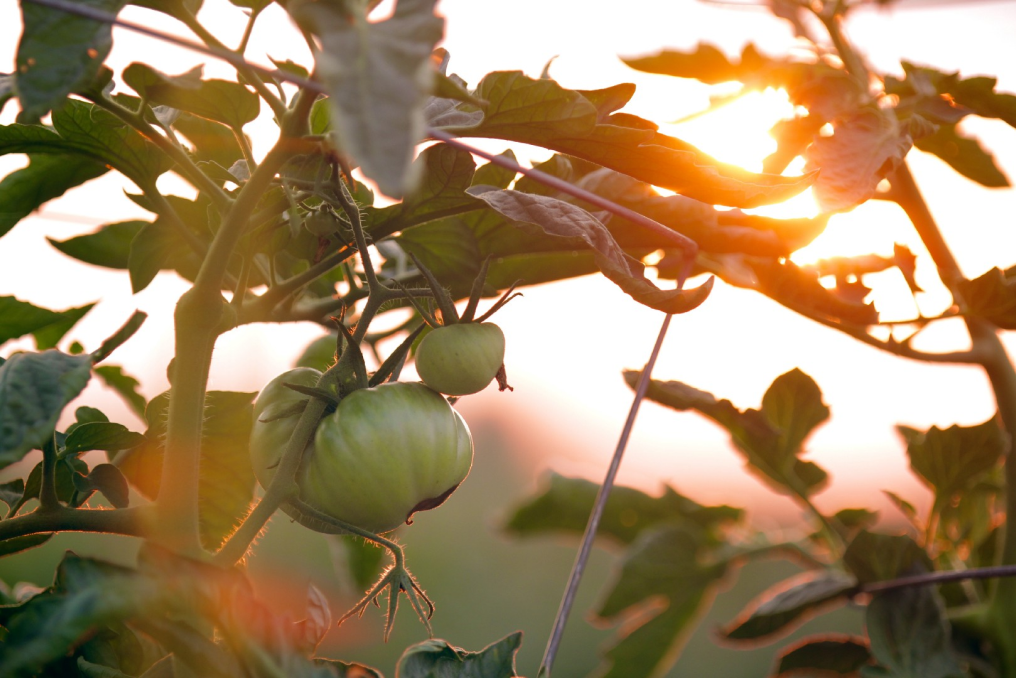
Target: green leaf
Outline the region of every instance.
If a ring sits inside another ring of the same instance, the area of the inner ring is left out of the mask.
[[[683,526],[662,524],[643,533],[624,554],[617,577],[605,599],[594,614],[602,621],[623,618],[636,610],[645,613],[638,617],[642,623],[636,627],[625,629],[620,639],[605,654],[605,664],[597,673],[605,678],[639,678],[662,674],[680,651],[701,611],[707,605],[728,567],[727,561],[709,565],[702,564],[698,557],[701,545],[698,536]],[[644,603],[660,598],[666,601],[666,606],[655,606],[648,612]]]
[[[483,203],[465,192],[470,188],[474,175],[475,165],[471,153],[443,144],[437,144],[424,150],[414,162],[412,171],[419,179],[419,184],[401,203],[380,209],[370,208],[366,209],[367,228],[376,239],[419,224],[485,207]]]
[[[16,85],[24,119],[35,121],[59,106],[68,94],[92,82],[110,51],[112,44],[111,26],[107,23],[86,18],[56,9],[25,2],[21,7],[23,28],[16,61]],[[126,0],[79,0],[84,6],[116,15],[126,3]]]
[[[960,133],[955,125],[943,125],[934,133],[916,140],[915,144],[918,149],[936,155],[962,175],[987,187],[997,188],[1011,186],[1005,175],[998,167],[992,154],[981,146],[977,140]]]
[[[868,606],[866,613],[866,625],[872,655],[883,670],[862,669],[861,676],[883,676],[895,678],[958,678],[967,674],[962,668],[951,645],[949,627],[945,619],[942,604],[932,587],[910,587],[876,594]]]
[[[54,533],[40,533],[16,537],[0,541],[0,558],[18,553],[34,548],[43,544],[53,537]]]
[[[1,114],[7,102],[16,96],[15,82],[15,78],[14,74],[10,74],[0,73],[0,112]]]
[[[142,228],[148,224],[143,221],[133,220],[105,225],[95,232],[61,241],[47,238],[51,245],[68,256],[93,265],[114,269],[127,270],[129,263],[129,257],[131,242]]]
[[[129,506],[129,487],[126,479],[120,470],[112,464],[98,464],[92,469],[87,476],[79,475],[73,476],[76,490],[86,497],[96,491],[102,493],[114,508],[125,508]]]
[[[998,465],[1009,446],[1009,438],[993,417],[982,424],[970,427],[952,426],[944,430],[934,427],[924,432],[904,426],[897,426],[898,431],[907,443],[907,451],[911,467],[918,476],[935,491],[937,502],[949,502],[955,494],[966,491]]]
[[[694,410],[711,419],[729,432],[738,451],[744,456],[749,468],[771,484],[777,491],[808,496],[823,488],[828,475],[814,463],[801,460],[804,443],[813,430],[829,418],[829,409],[822,401],[821,392],[812,378],[796,368],[776,379],[764,395],[761,410],[739,410],[727,400],[718,400],[711,394],[676,381],[651,381],[646,398],[680,411]],[[627,370],[624,375],[629,386],[634,388],[640,373]]]
[[[518,72],[495,72],[483,77],[474,94],[489,102],[486,112],[458,102],[442,111],[432,105],[434,116],[429,124],[463,136],[490,137],[540,146],[604,166],[653,185],[669,189],[703,202],[741,207],[753,207],[785,200],[805,189],[815,177],[784,177],[754,173],[718,161],[683,141],[659,133],[652,123],[621,113],[602,118],[598,109],[579,92],[565,89],[551,80],[533,80]]]
[[[77,668],[85,678],[133,678],[133,677],[117,669],[87,661],[84,657],[78,656],[76,662]]]
[[[225,168],[232,166],[236,161],[243,158],[243,153],[236,140],[233,133],[225,126],[199,117],[184,113],[179,116],[172,126],[194,145],[194,157],[196,161],[208,161],[213,162]]]
[[[783,651],[779,657],[777,667],[778,672],[774,678],[787,678],[812,673],[821,675],[825,672],[831,674],[852,675],[870,661],[870,653],[866,641],[860,638],[829,636],[808,637],[796,645]]]
[[[383,675],[375,669],[356,663],[348,663],[336,660],[318,658],[314,658],[313,661],[316,665],[328,667],[333,673],[331,674],[337,678],[383,678]]]
[[[0,469],[22,459],[30,450],[41,447],[52,435],[63,408],[83,390],[91,375],[91,359],[89,355],[71,356],[52,350],[39,353],[18,353],[10,357],[0,368]]]
[[[53,348],[63,337],[95,304],[91,304],[58,312],[38,307],[10,296],[0,296],[0,344],[15,338],[30,334],[34,336],[37,348],[43,350]]]
[[[772,640],[773,634],[786,633],[809,617],[826,610],[834,604],[841,602],[858,586],[854,578],[835,570],[827,570],[817,573],[805,573],[799,577],[782,582],[753,601],[739,617],[721,632],[727,640]]]
[[[1001,329],[1016,329],[1016,266],[1003,271],[994,268],[973,280],[959,280],[958,289],[964,303],[962,307],[964,314],[985,318]]]
[[[646,530],[660,524],[683,522],[693,524],[709,532],[717,532],[720,527],[740,519],[742,510],[726,506],[703,506],[666,486],[661,497],[654,497],[633,488],[617,486],[610,492],[598,530],[598,534],[612,537],[625,545],[630,543]],[[564,532],[575,536],[583,533],[600,486],[588,480],[551,474],[545,491],[514,510],[504,528],[508,532],[521,537],[530,537],[542,534]]]
[[[712,279],[692,290],[661,290],[644,277],[642,264],[623,251],[600,221],[590,213],[572,204],[551,198],[514,191],[500,190],[480,192],[473,189],[475,195],[499,213],[515,222],[515,225],[529,233],[545,234],[564,239],[569,245],[592,248],[597,265],[605,276],[640,303],[668,313],[683,313],[694,309],[705,300],[712,288]]]
[[[132,63],[123,72],[124,82],[151,104],[168,106],[239,130],[247,123],[253,121],[260,113],[260,98],[241,84],[220,80],[201,80],[201,66],[180,76],[168,76],[142,63]]]
[[[913,144],[913,134],[908,126],[901,124],[891,110],[870,106],[833,122],[834,132],[830,137],[817,137],[805,153],[809,170],[821,170],[813,190],[815,197],[822,211],[832,212],[849,210],[874,196],[877,185],[901,163]]]
[[[123,425],[109,422],[92,422],[80,424],[68,434],[62,454],[66,455],[77,454],[92,450],[103,450],[113,452],[132,448],[142,443],[145,437],[140,434],[130,431]]]
[[[62,458],[57,460],[55,482],[57,498],[62,502],[69,503],[75,498],[76,490],[74,479],[75,474],[85,474],[89,471],[87,464],[78,458]],[[22,497],[11,507],[9,515],[13,516],[29,501],[39,497],[42,475],[42,466],[41,462],[33,467],[29,474]]]
[[[171,161],[156,146],[113,116],[91,104],[69,99],[61,108],[53,111],[52,119],[55,131],[42,126],[14,124],[0,127],[0,155],[9,153],[46,154],[64,157],[74,154],[117,169],[141,187],[149,186],[171,166]]]
[[[888,580],[902,576],[922,573],[933,569],[929,557],[910,537],[880,534],[862,530],[851,541],[843,557],[844,563],[862,584]]]
[[[135,294],[145,289],[161,270],[171,270],[177,266],[186,267],[194,256],[193,252],[179,232],[160,218],[152,223],[145,224],[131,241],[128,257],[128,267],[132,289]]]
[[[19,503],[24,493],[25,487],[24,479],[18,478],[13,480],[0,484],[0,501],[4,502],[9,507],[13,507]]]
[[[326,538],[333,563],[338,571],[342,573],[348,579],[355,589],[369,589],[371,585],[377,581],[384,561],[385,551],[375,544],[357,536],[351,535],[327,534]]]
[[[396,673],[400,678],[507,678],[517,676],[515,668],[515,657],[522,641],[522,632],[515,632],[477,652],[468,652],[441,639],[430,639],[407,648],[397,663]]]
[[[30,154],[28,167],[7,174],[0,183],[0,236],[4,235],[21,220],[50,200],[60,196],[69,190],[101,175],[108,171],[106,164],[84,156],[57,154],[50,155]],[[4,133],[0,127],[0,139]]]
[[[252,424],[254,393],[211,391],[206,394],[201,450],[201,473],[198,493],[201,536],[206,549],[216,550],[247,513],[254,494],[255,480],[249,457],[249,437]],[[148,405],[145,415],[148,425],[143,442],[116,459],[116,464],[131,483],[147,498],[154,500],[160,487],[169,397],[168,391],[154,398]]]
[[[431,90],[433,75],[431,53],[442,36],[444,19],[434,14],[435,0],[399,0],[390,18],[376,22],[367,21],[366,12],[323,3],[303,3],[295,11],[297,21],[317,35],[322,48],[317,67],[318,73],[331,93],[332,125],[340,147],[358,162],[366,175],[376,181],[382,192],[393,197],[400,197],[412,189],[415,180],[410,171],[415,147],[424,137],[423,107]]]

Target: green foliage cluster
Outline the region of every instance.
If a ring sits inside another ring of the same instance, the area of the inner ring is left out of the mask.
[[[620,553],[617,572],[593,617],[623,628],[605,654],[601,675],[635,677],[664,673],[718,590],[750,559],[786,555],[806,571],[766,593],[720,631],[731,644],[769,642],[812,615],[850,601],[866,606],[864,637],[814,636],[778,653],[773,676],[1016,677],[1016,529],[1004,519],[1016,506],[1016,465],[1005,463],[1016,422],[1016,376],[997,331],[1016,328],[1016,290],[1011,269],[965,280],[910,175],[905,156],[916,146],[988,188],[1009,185],[988,151],[958,127],[966,115],[996,118],[1016,127],[1016,97],[994,91],[995,82],[904,63],[902,78],[874,74],[841,32],[848,2],[773,0],[769,5],[813,44],[812,59],[766,57],[750,45],[736,60],[707,45],[627,61],[633,69],[714,83],[740,81],[746,90],[783,87],[799,112],[771,130],[779,145],[758,174],[722,163],[623,109],[635,91],[628,83],[582,91],[517,72],[490,72],[473,87],[449,72],[435,0],[398,0],[389,18],[369,20],[375,1],[278,0],[312,46],[315,64],[276,61],[277,71],[255,67],[242,60],[250,30],[269,1],[232,0],[249,12],[241,46],[229,50],[196,17],[201,0],[137,0],[188,25],[209,52],[236,66],[236,81],[205,79],[200,69],[171,76],[138,62],[115,74],[103,65],[111,45],[111,22],[126,0],[24,0],[16,73],[0,75],[0,107],[18,102],[18,122],[0,127],[0,154],[27,154],[30,164],[0,180],[0,237],[42,204],[111,170],[129,179],[150,219],[113,223],[52,246],[71,258],[126,273],[134,293],[145,289],[160,271],[174,271],[194,284],[177,303],[171,390],[146,401],[135,378],[105,361],[145,320],[140,313],[90,354],[79,344],[57,348],[94,304],[58,311],[0,296],[0,343],[32,335],[36,348],[0,360],[0,469],[42,452],[30,474],[1,484],[0,557],[34,548],[61,531],[114,533],[143,540],[136,568],[67,554],[46,590],[0,589],[0,675],[101,677],[380,676],[375,669],[314,656],[332,618],[326,599],[312,586],[302,620],[276,615],[259,602],[236,564],[277,509],[317,531],[345,534],[354,577],[366,589],[379,570],[382,544],[394,561],[350,615],[388,591],[388,634],[403,591],[425,625],[433,609],[397,543],[320,512],[301,498],[296,478],[319,419],[352,391],[396,380],[426,320],[457,318],[450,302],[468,298],[468,321],[480,299],[514,288],[599,272],[637,302],[666,313],[691,312],[709,296],[713,281],[684,290],[689,270],[758,291],[796,312],[896,356],[983,367],[999,405],[998,416],[978,426],[900,430],[913,471],[935,496],[924,516],[904,497],[889,495],[913,527],[905,536],[877,532],[877,514],[862,506],[824,515],[812,501],[831,481],[828,472],[803,457],[810,434],[830,416],[818,385],[799,369],[777,377],[756,409],[745,409],[681,382],[653,380],[645,396],[675,410],[697,412],[727,431],[750,472],[809,512],[811,532],[797,541],[774,541],[746,527],[740,508],[702,505],[668,488],[659,498],[622,486],[607,496],[597,536]],[[337,328],[337,334],[309,348],[300,363],[325,371],[316,386],[289,385],[304,398],[282,414],[298,421],[260,498],[249,454],[255,394],[206,390],[215,339],[240,324],[306,321]],[[867,256],[796,266],[788,257],[823,232],[829,215],[873,199],[894,200],[909,216],[956,303],[946,316],[916,319],[907,339],[880,339],[862,275],[896,268],[916,294],[915,254],[898,245],[893,257]],[[594,483],[554,476],[544,491],[516,508],[505,529],[518,537],[583,533],[600,492]],[[494,677],[515,675],[516,632],[473,654],[436,638],[405,649],[396,676]],[[77,406],[74,422],[60,431],[61,416],[94,376],[119,393],[148,426],[136,433],[92,407]],[[969,351],[931,355],[910,346],[922,328],[953,315],[963,317],[973,344]],[[510,149],[480,166],[458,136],[541,146],[555,154],[536,168],[519,167]],[[784,200],[813,185],[824,215],[813,219],[772,220],[743,210]],[[279,141],[258,161],[244,130],[265,108],[279,126]],[[412,319],[393,330],[370,331],[373,318],[396,307],[412,309]],[[194,186],[196,198],[164,194],[156,181],[170,171]],[[644,258],[660,252],[658,277],[680,282],[664,290],[646,276]],[[396,203],[383,206],[350,172],[357,167]],[[382,367],[368,375],[360,349],[367,344]],[[405,340],[382,358],[378,342],[396,334]],[[801,155],[809,166],[803,176],[781,175]],[[105,451],[107,462],[89,466],[82,454]],[[823,27],[835,50],[810,33]]]

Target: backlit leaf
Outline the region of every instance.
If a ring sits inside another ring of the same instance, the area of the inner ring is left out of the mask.
[[[68,94],[90,83],[95,77],[112,46],[111,26],[107,23],[94,20],[56,9],[27,2],[21,5],[23,30],[16,59],[16,86],[22,109],[21,117],[32,123],[59,106]],[[79,0],[84,6],[116,15],[125,4],[126,0]]]
[[[52,349],[74,325],[93,307],[95,303],[62,311],[54,311],[36,306],[9,296],[0,296],[0,343],[29,334],[33,334],[38,350]]]
[[[79,454],[83,452],[94,450],[103,450],[113,452],[134,447],[142,443],[144,438],[141,434],[131,431],[121,424],[109,422],[92,422],[80,424],[68,433],[63,454]]]
[[[424,137],[424,105],[431,90],[433,70],[431,53],[443,34],[444,19],[434,13],[435,0],[398,0],[391,18],[375,22],[368,21],[365,12],[325,3],[305,3],[294,9],[297,21],[317,35],[323,48],[318,60],[318,73],[330,91],[332,126],[340,147],[358,162],[367,176],[376,181],[382,193],[399,198],[414,186],[411,164],[415,147]]]
[[[891,110],[869,107],[833,121],[834,133],[830,137],[817,137],[806,153],[809,170],[821,170],[813,191],[821,209],[830,212],[848,210],[874,196],[877,185],[900,164],[914,143],[910,128],[900,123]]]
[[[109,387],[118,393],[128,405],[134,413],[143,418],[147,402],[137,389],[140,385],[139,381],[133,377],[123,372],[122,367],[113,365],[101,365],[93,368],[93,372]]]
[[[93,265],[123,270],[128,268],[131,242],[137,234],[148,222],[134,220],[104,225],[93,233],[74,237],[63,241],[46,238],[54,247],[68,256]]]
[[[221,123],[238,130],[256,118],[260,111],[260,100],[257,95],[238,83],[220,80],[201,80],[200,69],[178,76],[168,76],[142,63],[133,63],[123,71],[123,81],[151,104],[167,106],[210,120]]]
[[[0,236],[6,233],[21,220],[50,200],[62,195],[67,191],[105,173],[109,169],[105,164],[88,157],[75,155],[61,155],[29,154],[29,166],[7,174],[0,183]]]
[[[987,187],[997,188],[1010,186],[1008,179],[998,167],[992,154],[981,146],[977,140],[961,133],[956,126],[941,125],[933,134],[918,139],[915,144],[918,149],[936,155],[962,175]]]
[[[598,534],[611,537],[623,544],[631,543],[644,531],[661,523],[687,522],[709,532],[739,519],[743,511],[729,506],[703,506],[666,486],[661,496],[654,497],[632,488],[617,485],[610,493],[598,529]],[[547,533],[565,533],[577,536],[583,534],[600,485],[587,480],[551,474],[546,490],[515,509],[505,526],[507,532],[524,538]]]
[[[604,275],[637,301],[653,308],[670,313],[682,313],[692,310],[703,302],[712,288],[711,279],[701,286],[691,290],[661,290],[645,278],[642,265],[623,251],[600,221],[590,213],[572,204],[551,198],[514,191],[488,191],[480,193],[474,189],[473,194],[526,231],[546,234],[565,239],[569,244],[588,247],[593,250],[596,263]]]
[[[932,564],[924,550],[909,537],[876,533],[862,530],[851,541],[843,557],[844,563],[862,584],[888,580],[898,577],[932,571]]]
[[[1001,329],[1016,329],[1016,266],[1002,271],[994,267],[974,280],[959,280],[958,289],[965,306],[964,310],[966,314],[985,318]]]
[[[0,368],[0,469],[21,460],[30,450],[41,447],[52,435],[63,408],[83,390],[91,375],[91,359],[89,355],[71,356],[52,350],[39,353],[15,353]]]
[[[246,514],[254,495],[255,480],[249,457],[249,436],[252,423],[254,393],[209,391],[206,396],[201,452],[201,472],[198,494],[201,535],[205,548],[216,549]],[[148,405],[145,415],[148,425],[143,443],[116,458],[116,464],[131,483],[146,497],[152,499],[158,494],[161,478],[169,400],[168,392],[155,397]]]

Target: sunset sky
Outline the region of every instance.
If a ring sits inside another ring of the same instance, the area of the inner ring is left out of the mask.
[[[855,503],[886,507],[879,488],[894,488],[921,505],[929,497],[905,472],[907,458],[893,427],[981,423],[993,414],[995,403],[979,369],[926,365],[895,358],[807,321],[758,295],[719,284],[702,308],[675,318],[654,376],[680,380],[746,407],[757,407],[770,381],[797,366],[816,379],[834,416],[808,443],[808,456],[832,473],[833,485],[816,499],[821,508],[836,509]],[[447,17],[445,45],[452,55],[450,69],[472,84],[492,70],[522,70],[534,77],[555,56],[550,74],[567,88],[586,89],[633,81],[639,89],[626,110],[663,124],[663,131],[690,141],[718,158],[756,171],[775,145],[766,132],[773,122],[793,112],[782,91],[752,94],[714,114],[679,125],[666,124],[706,108],[710,94],[731,89],[633,72],[617,58],[710,42],[733,56],[749,40],[769,55],[796,48],[790,26],[760,10],[686,0],[637,0],[624,4],[570,0],[517,0],[511,3],[442,0],[438,10]],[[459,402],[467,420],[500,426],[537,477],[543,469],[601,478],[632,397],[619,374],[646,361],[663,316],[640,306],[599,275],[528,290],[496,317],[508,339],[506,366],[515,393],[499,394],[494,388]],[[140,379],[148,397],[166,389],[165,366],[172,352],[171,303],[186,287],[175,275],[161,274],[149,288],[132,298],[126,273],[88,267],[58,254],[44,238],[63,240],[109,222],[148,216],[122,196],[128,181],[112,173],[70,193],[19,225],[0,242],[0,292],[57,310],[103,299],[69,336],[91,349],[137,307],[150,312],[148,324],[115,358]],[[900,58],[967,75],[995,74],[1001,91],[1016,91],[1016,3],[914,1],[893,10],[859,10],[847,25],[848,35],[878,69],[898,74]],[[665,481],[696,499],[771,508],[773,515],[786,515],[790,501],[771,502],[773,495],[746,473],[723,432],[700,418],[646,404],[637,425],[619,480],[654,491]],[[962,178],[936,158],[915,151],[909,157],[914,172],[967,277],[1016,263],[1016,197],[1012,190],[984,189]],[[243,327],[220,338],[210,388],[254,391],[287,367],[320,330],[312,326],[259,326]],[[886,203],[874,203],[833,218],[826,234],[793,258],[803,264],[829,255],[891,254],[894,241],[924,252],[899,209]],[[109,65],[117,72],[137,58],[167,73],[180,73],[205,60],[201,56],[117,29]],[[265,55],[309,64],[309,55],[280,8],[271,6],[259,22],[247,56],[268,65]],[[1016,181],[1016,131],[999,121],[971,118],[962,127],[992,149],[1003,172]],[[893,271],[866,279],[887,319],[903,318],[915,311],[901,275]],[[202,18],[228,45],[238,40],[238,9],[221,0],[206,0]],[[11,72],[19,30],[17,5],[0,4],[0,72]],[[948,321],[926,332],[915,345],[934,352],[964,348],[966,341],[961,321]],[[918,266],[918,281],[929,291],[918,299],[925,314],[942,310],[946,301],[926,258]],[[122,422],[141,426],[112,395],[93,383],[83,395]],[[125,18],[184,35],[186,30],[161,14],[129,7]],[[258,154],[268,151],[273,125],[265,114],[249,128]],[[808,194],[766,213],[790,216],[815,214],[814,203]],[[189,196],[189,187],[173,176],[163,176],[159,188]],[[0,177],[24,164],[22,156],[0,157]],[[210,61],[205,76],[230,77],[230,67]],[[515,147],[521,159],[543,160],[549,152]],[[483,148],[500,152],[505,142],[476,141]],[[2,124],[14,121],[13,101],[0,117]],[[31,343],[8,345],[4,354]]]

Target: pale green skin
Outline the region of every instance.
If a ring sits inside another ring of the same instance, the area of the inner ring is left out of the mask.
[[[415,511],[436,508],[465,479],[471,466],[473,447],[470,432],[464,420],[441,395],[420,383],[396,382],[354,392],[341,401],[337,410],[322,420],[315,435],[314,451],[300,473],[301,498],[315,508],[335,518],[376,533],[388,532],[407,522]]]
[[[494,379],[504,360],[505,338],[501,329],[494,323],[465,323],[438,327],[427,334],[421,342],[416,353],[416,367],[422,381],[432,389],[451,396],[460,396],[474,394],[484,389]]]
[[[284,452],[299,419],[299,414],[269,422],[261,422],[261,418],[267,418],[282,412],[287,407],[302,400],[307,400],[308,396],[286,387],[282,384],[288,383],[311,387],[315,387],[323,373],[311,368],[298,368],[280,374],[268,383],[259,394],[254,404],[254,421],[250,441],[250,456],[255,475],[262,486],[267,488],[275,474],[276,467]]]

